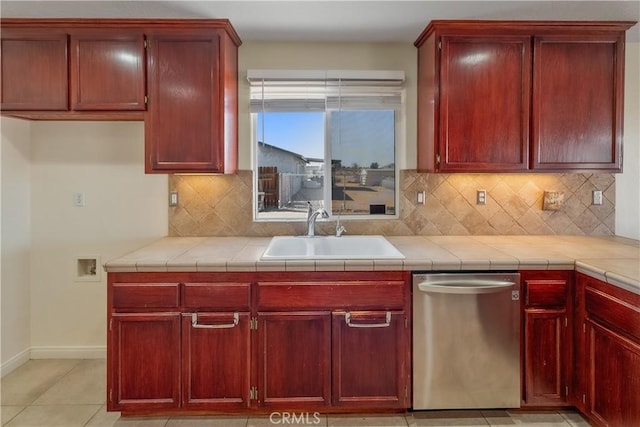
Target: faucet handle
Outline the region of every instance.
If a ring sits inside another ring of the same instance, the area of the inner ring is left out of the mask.
[[[347,231],[346,228],[338,223],[336,226],[336,237],[341,237],[342,234]]]

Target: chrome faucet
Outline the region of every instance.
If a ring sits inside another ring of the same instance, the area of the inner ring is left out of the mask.
[[[335,232],[336,231],[335,237],[341,237],[343,233],[347,231],[343,224],[342,226],[340,222],[340,221],[342,209],[339,209],[337,220]]]
[[[314,211],[310,202],[306,202],[308,203],[307,217],[307,237],[311,237],[315,236],[315,224],[316,220],[319,215],[323,218],[329,218],[329,214],[327,212],[324,208],[320,208]]]

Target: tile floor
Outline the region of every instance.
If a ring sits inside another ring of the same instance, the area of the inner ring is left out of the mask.
[[[531,412],[498,410],[484,411],[426,411],[404,414],[376,415],[320,415],[316,418],[312,413],[295,423],[282,418],[236,416],[132,418],[120,418],[119,413],[107,413],[105,407],[105,386],[106,369],[104,360],[31,360],[1,380],[0,397],[2,426],[13,427],[210,427],[260,427],[302,425],[336,427],[486,426],[503,426],[512,425],[542,427],[590,426],[579,414],[569,411],[547,412]]]

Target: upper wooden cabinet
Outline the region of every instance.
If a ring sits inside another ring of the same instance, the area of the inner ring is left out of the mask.
[[[70,38],[70,54],[71,109],[80,111],[85,110],[144,110],[146,90],[145,79],[145,41],[142,31],[118,31],[74,30]]]
[[[33,28],[16,28],[8,27],[2,22],[0,53],[2,59],[1,66],[1,85],[0,94],[1,102],[0,106],[2,110],[33,110],[64,111],[68,109],[68,35],[64,32]]]
[[[194,172],[235,173],[237,164],[237,50],[240,41],[228,32],[228,28],[220,28],[161,29],[148,34],[148,76],[149,98],[148,113],[145,123],[146,145],[146,172]]]
[[[619,172],[621,168],[624,75],[624,32],[635,23],[628,22],[456,21],[433,21],[415,42],[418,52],[418,170],[425,172],[500,172],[597,170]]]
[[[140,120],[143,116],[120,114],[127,111],[145,110],[146,88],[144,34],[142,28],[117,27],[117,21],[57,20],[32,20],[8,19],[2,21],[2,77],[2,113],[26,118],[47,119],[113,119]]]

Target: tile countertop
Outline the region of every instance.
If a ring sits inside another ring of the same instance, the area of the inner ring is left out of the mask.
[[[561,270],[573,269],[640,295],[640,241],[614,236],[593,237],[575,236],[388,236],[388,240],[405,256],[405,260],[297,260],[261,261],[260,257],[270,242],[270,237],[165,237],[129,254],[107,262],[104,267],[107,272],[197,272],[254,271],[361,271],[384,270]]]

